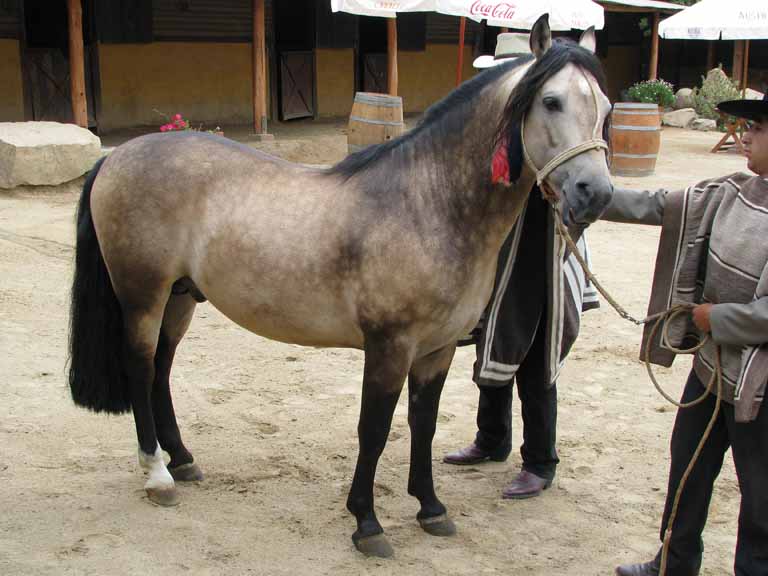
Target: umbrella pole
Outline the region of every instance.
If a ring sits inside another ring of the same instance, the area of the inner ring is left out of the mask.
[[[463,62],[465,38],[466,21],[466,17],[461,17],[460,20],[459,35],[458,58],[457,63],[456,82],[456,86],[460,85],[462,81]]]
[[[387,84],[388,94],[396,96],[398,92],[398,88],[397,43],[397,24],[395,18],[387,18],[387,25],[388,50],[387,55],[388,64],[387,68],[388,72]]]

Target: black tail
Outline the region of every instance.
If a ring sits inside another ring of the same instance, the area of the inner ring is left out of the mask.
[[[100,249],[91,214],[90,201],[93,183],[104,160],[102,157],[95,165],[87,177],[80,200],[77,213],[75,269],[71,297],[69,353],[69,381],[72,397],[76,404],[98,412],[121,413],[131,410],[130,392],[122,365],[123,331],[122,311],[116,296]]]

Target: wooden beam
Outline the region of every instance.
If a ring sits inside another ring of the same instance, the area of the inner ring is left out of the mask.
[[[267,96],[265,18],[265,0],[253,0],[253,34],[252,45],[253,53],[252,57],[253,73],[253,118],[255,134],[267,134]]]
[[[397,24],[395,18],[387,18],[387,34],[388,44],[387,61],[388,65],[387,88],[390,95],[397,95],[398,89],[397,42]]]
[[[68,23],[69,45],[70,85],[73,119],[74,123],[84,128],[88,128],[87,102],[85,91],[85,63],[82,24],[82,9],[81,0],[68,0]]]
[[[463,63],[465,39],[466,19],[465,17],[460,17],[458,54],[456,77],[456,86],[460,85],[462,81],[462,77]]]
[[[656,80],[658,76],[659,46],[659,37],[658,30],[660,18],[660,13],[656,12],[652,15],[651,43],[651,51],[649,65],[649,80]]]

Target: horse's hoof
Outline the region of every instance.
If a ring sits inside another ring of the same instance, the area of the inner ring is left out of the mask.
[[[174,468],[169,468],[169,472],[175,481],[187,482],[194,481],[202,481],[204,477],[200,468],[194,462],[186,464],[183,464]]]
[[[356,549],[368,557],[390,558],[394,555],[394,551],[384,534],[376,534],[371,536],[359,537],[356,532],[352,537]]]
[[[442,514],[437,516],[418,519],[421,528],[430,535],[443,537],[456,535],[456,528],[454,523],[448,516],[447,514]]]
[[[177,505],[180,501],[176,488],[174,487],[168,489],[147,488],[146,492],[150,501],[161,506],[169,507]]]

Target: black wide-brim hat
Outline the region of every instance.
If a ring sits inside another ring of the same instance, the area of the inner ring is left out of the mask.
[[[762,100],[750,100],[744,99],[724,101],[717,105],[718,110],[730,115],[750,120],[759,121],[768,117],[768,93],[767,91]]]

